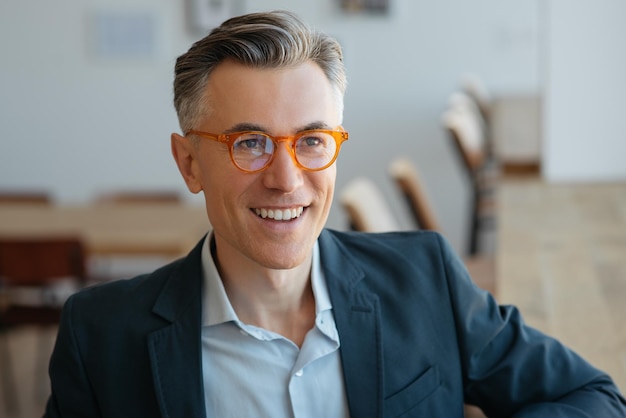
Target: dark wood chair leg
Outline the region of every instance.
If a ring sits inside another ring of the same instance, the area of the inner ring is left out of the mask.
[[[480,209],[480,198],[479,194],[480,192],[475,183],[472,190],[471,207],[471,214],[469,232],[468,254],[471,256],[478,254],[479,250]]]

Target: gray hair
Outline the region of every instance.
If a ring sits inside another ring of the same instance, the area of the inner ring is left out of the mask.
[[[343,109],[343,98],[347,84],[341,47],[336,40],[309,27],[294,14],[286,11],[271,11],[273,12],[252,13],[228,19],[202,39],[194,43],[188,51],[177,59],[175,67],[174,92],[174,104],[183,134],[193,129],[200,119],[210,111],[210,105],[205,93],[208,78],[214,68],[224,60],[231,59],[248,66],[262,68],[275,68],[299,65],[309,60],[318,64],[330,82],[337,95],[338,109],[341,117]]]

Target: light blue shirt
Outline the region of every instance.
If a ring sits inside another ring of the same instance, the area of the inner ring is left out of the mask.
[[[311,281],[316,304],[315,326],[308,332],[300,349],[295,343],[276,333],[241,322],[230,303],[212,257],[209,244],[212,236],[208,236],[201,251],[204,277],[202,332],[202,363],[207,417],[224,418],[320,418],[349,417],[339,350],[340,344],[325,279],[321,269],[318,244],[314,245]]]

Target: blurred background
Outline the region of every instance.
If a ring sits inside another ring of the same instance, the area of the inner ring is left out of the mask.
[[[492,97],[504,99],[504,116],[517,115],[521,121],[509,123],[501,135],[509,153],[540,161],[542,173],[549,181],[592,181],[626,179],[626,126],[622,123],[626,101],[626,54],[622,45],[626,30],[619,22],[626,6],[620,0],[530,1],[391,0],[383,12],[343,8],[345,1],[205,0],[217,23],[227,16],[251,11],[284,8],[292,10],[317,27],[335,36],[344,46],[349,83],[345,106],[345,126],[352,135],[339,159],[338,191],[349,179],[366,171],[387,192],[386,162],[396,154],[408,154],[419,166],[449,240],[460,250],[466,221],[467,189],[440,120],[449,96],[467,73],[479,76]],[[97,193],[116,188],[171,188],[186,191],[169,152],[169,134],[179,130],[171,100],[174,61],[214,22],[190,11],[200,1],[96,0],[21,1],[3,0],[0,6],[0,119],[3,132],[0,144],[0,188],[48,189],[59,202],[84,202]],[[343,229],[346,223],[339,206],[335,205],[328,226]]]
[[[418,167],[444,234],[460,254],[465,254],[472,193],[442,120],[451,96],[471,80],[477,81],[489,98],[491,109],[489,130],[499,162],[530,169],[541,184],[570,185],[622,184],[626,182],[626,49],[625,2],[620,0],[438,0],[349,1],[345,0],[56,0],[1,0],[0,7],[0,189],[46,191],[58,205],[82,205],[111,190],[167,190],[179,192],[187,204],[202,206],[202,199],[187,192],[170,153],[170,132],[180,132],[172,102],[173,69],[176,58],[226,17],[253,11],[288,8],[316,27],[336,37],[344,48],[349,85],[345,100],[344,125],[352,137],[340,153],[335,201],[354,177],[367,176],[379,187],[401,229],[414,227],[409,212],[389,177],[388,163],[400,154],[411,159]],[[510,204],[545,201],[545,196],[536,190],[510,191]],[[351,225],[341,205],[335,202],[327,226],[346,230]],[[616,212],[623,232],[626,218],[624,190],[620,188],[609,200],[620,205]],[[626,370],[626,344],[622,335],[611,347],[621,346],[613,366]],[[619,244],[616,259],[626,251],[626,233],[611,241]],[[626,273],[625,266],[613,286],[623,290]],[[31,335],[17,335],[17,340],[32,348]],[[601,218],[611,211],[594,210]],[[493,236],[491,250],[499,245]]]

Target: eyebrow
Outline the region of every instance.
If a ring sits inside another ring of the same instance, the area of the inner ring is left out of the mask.
[[[239,123],[224,131],[226,134],[235,132],[252,131],[256,131],[260,132],[269,133],[269,130],[260,125],[252,123],[245,123]],[[322,129],[334,129],[324,122],[320,121],[315,121],[303,126],[295,131],[300,132],[309,130]]]
[[[267,132],[267,130],[265,129],[260,125],[249,123],[239,123],[224,131],[225,134],[236,132],[251,131]]]

